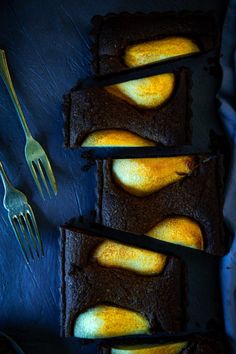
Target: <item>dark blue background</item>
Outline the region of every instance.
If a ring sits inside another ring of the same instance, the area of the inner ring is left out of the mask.
[[[53,165],[59,188],[58,197],[42,201],[35,187],[24,159],[24,136],[12,104],[3,83],[0,82],[0,155],[15,186],[22,190],[28,196],[36,215],[46,252],[45,258],[28,265],[24,263],[11,229],[4,208],[0,206],[0,329],[12,335],[23,343],[23,348],[28,348],[28,353],[43,353],[76,352],[76,349],[64,349],[60,342],[61,350],[50,350],[47,338],[59,336],[59,235],[58,226],[71,218],[80,214],[89,214],[94,209],[95,197],[95,181],[94,177],[95,167],[86,172],[82,169],[87,162],[80,158],[80,154],[75,151],[67,151],[63,150],[62,119],[60,109],[63,94],[71,88],[77,81],[90,75],[89,31],[91,17],[96,14],[104,14],[108,12],[134,11],[177,10],[187,9],[194,10],[215,10],[223,16],[225,2],[212,0],[202,2],[196,1],[176,1],[172,0],[146,1],[121,0],[117,1],[104,0],[100,1],[88,0],[0,0],[0,47],[6,50],[7,56],[16,90],[28,122],[33,134],[47,150]],[[203,124],[202,135],[209,135]],[[0,186],[0,199],[3,199],[3,188]],[[198,118],[203,119],[204,115]]]

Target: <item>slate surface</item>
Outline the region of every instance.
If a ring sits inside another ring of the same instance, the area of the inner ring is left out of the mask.
[[[235,275],[236,269],[236,220],[235,216],[236,204],[236,122],[236,77],[235,73],[236,67],[236,40],[235,36],[236,28],[236,0],[230,0],[227,12],[224,30],[224,35],[222,39],[222,48],[224,55],[222,58],[221,63],[224,72],[222,84],[218,97],[221,103],[220,112],[220,116],[223,122],[229,139],[231,144],[231,161],[230,170],[225,197],[224,215],[226,221],[234,236],[234,240],[229,253],[222,261],[221,273],[222,285],[222,291],[224,295],[224,301],[223,301],[225,317],[225,325],[228,338],[230,338],[230,349],[232,353],[236,353],[236,279]]]
[[[32,180],[23,156],[24,136],[5,87],[0,82],[0,155],[15,186],[27,194],[36,214],[46,251],[45,258],[26,267],[8,223],[5,209],[0,205],[0,329],[11,335],[22,344],[27,353],[75,353],[79,350],[74,339],[68,340],[59,339],[59,274],[58,225],[62,224],[72,217],[79,214],[89,214],[94,209],[95,191],[94,166],[87,171],[83,168],[88,162],[80,158],[80,152],[63,150],[62,121],[60,109],[63,94],[76,84],[77,80],[88,77],[90,72],[88,63],[90,59],[89,49],[90,41],[88,35],[91,17],[96,14],[104,14],[108,12],[134,11],[175,10],[189,9],[205,11],[215,9],[222,21],[226,1],[207,0],[203,2],[183,0],[158,0],[143,1],[125,0],[114,1],[102,0],[98,1],[88,0],[31,0],[30,2],[22,0],[0,0],[0,47],[6,50],[16,90],[33,134],[46,148],[53,164],[59,187],[58,197],[42,202]],[[206,142],[209,127],[216,123],[207,121],[203,110],[199,116],[200,124],[195,134],[195,140],[199,136],[201,141]],[[0,186],[0,200],[3,196],[3,188]],[[193,104],[199,105],[197,96]],[[92,348],[86,352],[92,353]]]

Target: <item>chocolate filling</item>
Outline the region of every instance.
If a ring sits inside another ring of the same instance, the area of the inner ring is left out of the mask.
[[[94,40],[94,44],[92,48],[93,61],[92,65],[93,71],[96,75],[101,75],[119,72],[127,68],[123,60],[124,53],[126,48],[131,45],[137,44],[172,36],[182,36],[194,40],[202,52],[219,46],[219,37],[218,30],[215,23],[214,17],[200,12],[193,13],[187,12],[178,13],[172,12],[166,13],[155,13],[145,14],[141,13],[133,14],[126,13],[118,14],[109,14],[105,16],[95,16],[92,21],[94,27],[91,33]]]
[[[187,216],[198,222],[202,229],[204,238],[205,251],[217,255],[223,255],[225,251],[225,242],[223,222],[222,207],[223,184],[222,179],[223,170],[222,155],[211,156],[207,155],[198,156],[199,162],[198,167],[194,169],[192,173],[186,176],[181,180],[165,187],[157,192],[144,197],[138,197],[130,194],[122,189],[114,180],[111,169],[112,160],[98,162],[98,216],[97,221],[105,225],[116,229],[138,234],[144,234],[160,222],[167,217],[178,216]]]
[[[189,144],[191,140],[190,117],[191,119],[191,98],[190,89],[191,83],[189,70],[181,68],[175,75],[175,89],[169,100],[162,105],[154,109],[146,109],[134,106],[123,100],[109,93],[104,88],[92,88],[80,90],[80,89],[73,90],[67,95],[64,98],[63,110],[65,122],[64,130],[65,142],[65,146],[74,148],[80,146],[87,136],[94,131],[105,129],[119,129],[126,130],[137,134],[143,138],[151,140],[162,145],[173,146]]]

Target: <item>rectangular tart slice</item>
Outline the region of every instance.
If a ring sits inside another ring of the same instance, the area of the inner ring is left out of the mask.
[[[225,251],[225,243],[222,208],[223,182],[223,164],[221,155],[196,155],[167,157],[105,160],[98,163],[98,221],[107,226],[117,229],[141,235],[145,234],[158,239],[204,250],[209,253],[217,255],[223,255]]]
[[[181,339],[175,342],[171,341],[160,344],[140,344],[133,342],[132,345],[125,345],[107,346],[102,348],[102,354],[221,354],[225,353],[223,343],[216,337],[204,335],[192,335]]]
[[[154,146],[158,144],[169,146],[185,145],[191,142],[190,124],[191,112],[191,79],[189,70],[182,68],[175,73],[163,74],[125,82],[110,86],[97,88],[95,87],[84,89],[73,89],[69,94],[64,97],[63,111],[65,120],[64,132],[65,140],[65,146],[72,148],[82,146],[90,147],[103,146]]]
[[[173,333],[182,330],[184,311],[182,306],[185,291],[182,261],[178,258],[131,246],[94,235],[74,227],[67,226],[61,229],[61,270],[62,274],[61,299],[61,320],[62,336],[76,336],[82,338],[96,338],[140,334],[149,334],[163,332]]]
[[[203,13],[189,13],[185,12],[181,13],[167,12],[169,13],[131,14],[126,13],[118,14],[112,14],[104,16],[97,16],[93,18],[93,27],[92,34],[94,38],[94,44],[92,48],[93,62],[93,72],[97,75],[101,75],[119,72],[127,68],[140,66],[166,59],[170,59],[175,56],[195,53],[201,51],[205,51],[219,46],[219,36],[214,17]]]

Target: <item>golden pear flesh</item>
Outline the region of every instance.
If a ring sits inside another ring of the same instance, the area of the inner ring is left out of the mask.
[[[145,234],[147,235],[160,240],[182,245],[190,247],[201,250],[205,249],[204,248],[204,244],[203,235],[200,227],[198,223],[190,218],[178,216],[179,217],[171,217],[167,218],[160,222],[154,227]]]
[[[163,74],[129,81],[109,86],[105,88],[109,93],[116,96],[132,105],[141,107],[142,108],[150,109],[155,108],[159,106],[169,99],[174,89],[175,83],[175,76],[171,73],[166,73],[168,74]]]
[[[198,46],[195,42],[188,38],[180,37],[169,37],[167,38],[159,39],[130,46],[126,48],[124,58],[125,64],[129,67],[135,67],[145,65],[151,63],[156,62],[176,56],[190,54],[199,52],[200,50]]]
[[[154,146],[157,144],[156,143],[150,140],[143,138],[136,134],[125,130],[113,129],[109,130],[104,130],[96,131],[88,135],[88,137],[83,141],[82,146],[85,147],[106,147],[127,146]]]
[[[183,349],[187,347],[188,343],[186,342],[178,342],[180,343],[165,344],[159,345],[141,346],[135,348],[130,347],[126,347],[112,348],[111,353],[112,354],[177,354],[181,353]]]
[[[124,245],[114,241],[107,240],[101,243],[95,251],[94,256],[93,256],[100,265],[107,267],[114,267],[126,269],[143,275],[153,275],[158,274],[162,272],[165,266],[166,262],[166,256],[158,253],[143,249],[138,248],[131,246]]]
[[[139,334],[148,334],[149,330],[149,324],[146,318],[140,314],[136,312],[123,308],[112,306],[105,305],[101,305],[94,308],[88,309],[86,312],[79,314],[75,322],[74,329],[74,336],[82,338],[101,338],[117,336]]]
[[[194,156],[178,156],[176,157],[146,158],[124,159],[114,159],[112,165],[112,173],[116,183],[127,192],[136,196],[143,197],[153,193],[171,184],[181,180],[193,170],[194,166]]]

